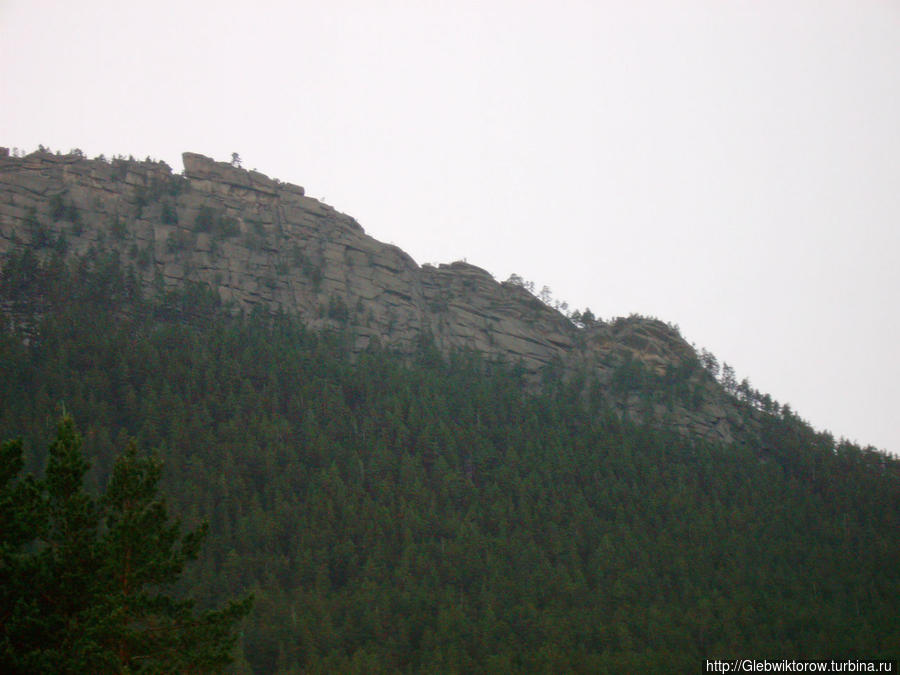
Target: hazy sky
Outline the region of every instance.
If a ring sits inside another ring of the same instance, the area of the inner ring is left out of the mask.
[[[307,193],[353,215],[373,237],[400,245],[420,263],[467,259],[502,280],[514,272],[552,289],[555,297],[605,318],[637,312],[679,324],[686,339],[712,352],[820,429],[900,453],[900,270],[900,4],[895,0],[604,2],[477,1],[167,2],[0,0],[0,145],[33,150],[38,146],[163,159],[179,172],[185,149],[227,160],[237,151],[247,167],[306,187]]]

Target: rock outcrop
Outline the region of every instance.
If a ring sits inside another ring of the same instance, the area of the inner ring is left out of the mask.
[[[518,285],[498,282],[486,271],[464,262],[420,266],[399,248],[372,239],[354,219],[305,194],[304,188],[192,153],[183,154],[184,175],[176,175],[165,163],[119,159],[108,161],[39,152],[18,159],[0,148],[0,260],[17,247],[30,246],[41,256],[55,249],[79,256],[94,248],[117,251],[124,262],[132,264],[147,289],[169,288],[191,281],[207,284],[225,301],[245,310],[256,306],[298,313],[311,328],[349,327],[359,351],[374,342],[410,353],[423,333],[431,336],[440,350],[469,349],[520,364],[536,378],[550,366],[564,375],[585,367],[598,376],[603,404],[624,416],[675,426],[681,432],[729,442],[740,436],[747,423],[732,400],[698,364],[695,352],[673,329],[656,320],[632,318],[580,327]],[[659,390],[675,382],[680,395],[660,396]]]

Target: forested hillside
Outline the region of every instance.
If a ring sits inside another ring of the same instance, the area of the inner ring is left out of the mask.
[[[115,457],[133,436],[140,447],[157,449],[165,463],[162,489],[189,528],[208,518],[211,534],[199,561],[187,569],[181,589],[209,607],[252,590],[257,602],[243,626],[235,669],[240,672],[695,672],[704,658],[742,656],[816,658],[835,656],[896,657],[900,648],[900,463],[884,454],[835,441],[790,415],[762,415],[756,445],[719,444],[632,423],[604,407],[604,396],[590,372],[563,378],[549,370],[540,388],[526,387],[521,367],[461,351],[442,354],[423,336],[411,358],[376,347],[353,352],[349,330],[311,333],[291,314],[229,312],[207,288],[191,285],[150,296],[114,255],[39,261],[27,251],[8,256],[2,275],[3,326],[0,335],[0,438],[24,437],[28,469],[39,472],[62,406],[73,415],[84,436],[92,486],[104,485]]]
[[[608,322],[596,318],[590,310],[570,312],[544,288],[536,297],[517,274],[500,283],[487,271],[462,261],[421,266],[396,246],[375,240],[354,219],[307,195],[302,188],[193,153],[183,154],[184,172],[176,175],[165,163],[121,157],[88,159],[78,150],[65,155],[42,150],[20,157],[0,147],[0,261],[15,260],[27,249],[37,260],[73,260],[98,250],[117,255],[132,271],[133,285],[153,295],[198,284],[238,311],[287,312],[309,330],[336,329],[352,336],[350,354],[380,347],[411,356],[425,337],[445,355],[464,349],[520,363],[534,383],[548,367],[570,374],[587,369],[607,404],[623,415],[662,422],[684,434],[729,442],[743,442],[754,436],[758,425],[750,407],[741,410],[699,365],[696,353],[672,325],[639,316]],[[630,384],[641,381],[649,385],[643,395],[629,395]],[[664,396],[660,384],[671,390],[678,381],[678,395]],[[755,407],[769,409],[762,399]]]

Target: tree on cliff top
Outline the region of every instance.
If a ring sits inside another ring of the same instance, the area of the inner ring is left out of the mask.
[[[171,521],[157,489],[162,463],[154,456],[140,456],[132,442],[116,460],[105,494],[97,500],[83,490],[83,480],[89,466],[82,453],[82,439],[69,415],[59,421],[57,437],[51,447],[44,479],[17,478],[22,466],[22,442],[6,442],[0,453],[0,670],[11,673],[52,672],[68,673],[215,672],[230,663],[236,623],[250,611],[252,598],[230,603],[224,610],[195,613],[193,600],[173,598],[160,590],[176,581],[187,561],[195,559],[206,532],[205,526],[182,535],[180,521]]]

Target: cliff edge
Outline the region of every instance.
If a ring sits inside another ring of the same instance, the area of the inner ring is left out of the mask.
[[[193,281],[208,285],[226,302],[244,311],[257,306],[296,313],[312,329],[339,327],[350,329],[356,351],[375,343],[404,352],[412,352],[424,334],[441,350],[468,349],[522,365],[536,380],[550,368],[565,376],[585,369],[597,377],[592,402],[624,417],[676,427],[682,433],[731,443],[749,431],[752,421],[701,366],[692,347],[673,329],[659,321],[636,317],[580,327],[517,284],[497,282],[487,271],[463,262],[420,266],[399,248],[372,239],[353,218],[307,195],[302,187],[192,153],[183,154],[184,172],[176,175],[166,163],[118,158],[111,161],[40,152],[16,158],[0,148],[0,265],[10,253],[26,246],[45,259],[55,252],[78,257],[92,250],[115,251],[123,262],[132,265],[148,293]]]

